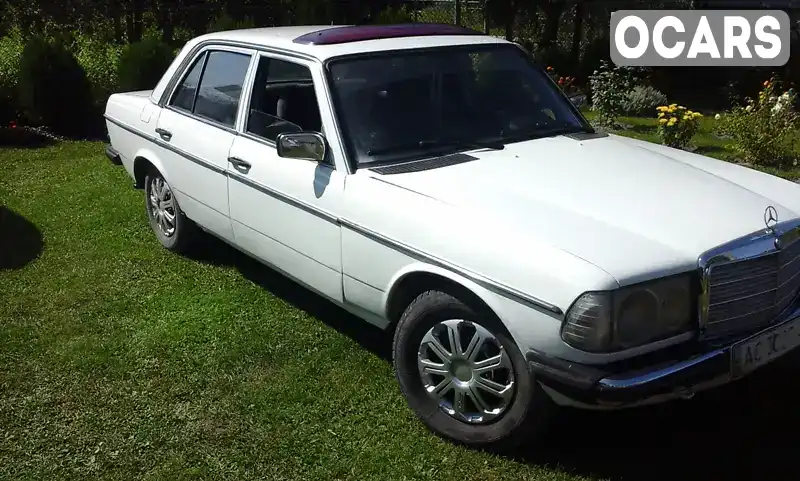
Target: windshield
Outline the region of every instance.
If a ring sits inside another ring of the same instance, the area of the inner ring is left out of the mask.
[[[502,148],[505,144],[536,138],[576,132],[591,131],[591,127],[541,69],[535,66],[520,48],[507,44],[492,44],[377,53],[336,59],[329,64],[329,76],[338,118],[349,150],[359,165],[400,162],[453,151],[480,148]]]

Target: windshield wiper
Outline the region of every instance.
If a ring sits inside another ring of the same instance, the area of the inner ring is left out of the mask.
[[[407,144],[403,144],[368,150],[366,155],[371,156],[414,151],[427,148],[450,147],[483,148],[493,150],[503,150],[505,147],[502,142],[494,141],[474,141],[451,139],[443,139],[439,140],[423,140]]]

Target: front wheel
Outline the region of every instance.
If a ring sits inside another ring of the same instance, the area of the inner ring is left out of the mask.
[[[481,314],[451,295],[436,291],[427,291],[411,303],[400,319],[395,335],[393,352],[396,375],[402,391],[417,416],[435,433],[453,441],[479,448],[503,450],[535,437],[547,424],[555,406],[529,372],[524,357],[500,321],[489,314]]]

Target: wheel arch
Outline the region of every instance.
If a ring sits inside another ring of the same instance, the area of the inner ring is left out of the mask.
[[[498,306],[491,293],[474,282],[454,272],[440,267],[422,263],[414,263],[396,273],[384,295],[384,316],[388,321],[387,330],[393,330],[408,305],[417,297],[424,292],[431,290],[438,290],[454,296],[486,315],[490,315],[502,322],[497,310]]]
[[[147,173],[151,168],[158,170],[168,183],[170,180],[167,172],[159,158],[152,150],[146,149],[140,149],[134,157],[133,165],[134,187],[138,189],[144,188],[144,180]]]

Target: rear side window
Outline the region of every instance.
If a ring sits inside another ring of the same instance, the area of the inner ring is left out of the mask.
[[[249,65],[251,56],[245,54],[223,51],[211,51],[198,59],[176,91],[172,104],[176,107],[225,126],[230,127],[234,126],[242,89]],[[199,72],[196,77],[195,71]]]

